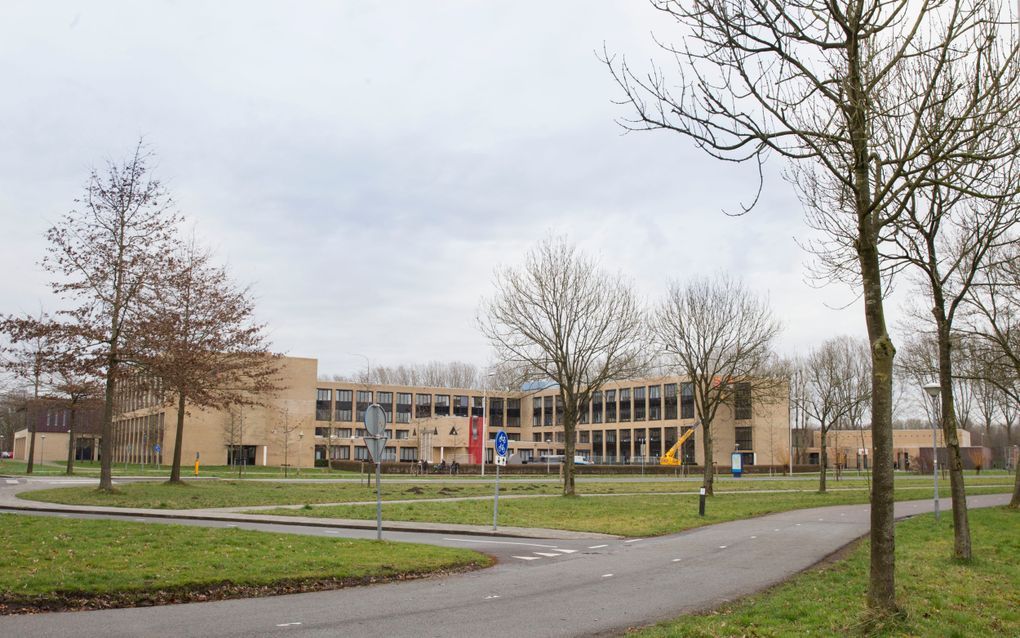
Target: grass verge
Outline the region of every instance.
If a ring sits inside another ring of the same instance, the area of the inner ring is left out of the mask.
[[[597,496],[579,498],[555,497],[532,499],[502,499],[499,508],[499,524],[505,526],[546,528],[602,533],[633,537],[661,535],[711,524],[789,510],[835,505],[868,503],[867,493],[862,491],[815,493],[718,493],[708,501],[705,517],[698,516],[698,498],[693,495],[641,495],[621,497]],[[492,500],[487,500],[383,504],[383,520],[413,521],[486,525],[492,523]],[[259,512],[266,514],[348,519],[375,519],[375,505],[336,505],[297,509],[277,509]],[[916,500],[926,495],[911,487],[897,489],[896,500]],[[1004,492],[1002,487],[975,487],[967,490],[972,495]],[[948,497],[947,486],[942,493]]]
[[[0,614],[68,609],[87,609],[199,601],[329,589],[381,581],[415,578],[430,574],[464,570],[488,566],[492,559],[473,551],[412,544],[278,534],[232,529],[11,515],[0,515],[0,546],[5,547],[4,567],[0,572]]]
[[[308,483],[260,481],[191,481],[182,486],[156,482],[142,482],[119,485],[113,493],[101,493],[91,487],[68,487],[26,492],[19,495],[23,499],[65,504],[162,509],[184,509],[359,502],[375,502],[375,488],[355,483]],[[493,491],[492,483],[438,482],[433,480],[399,482],[383,479],[383,496],[384,500],[411,500],[481,496],[490,496]],[[585,482],[577,484],[579,492],[586,494],[679,493],[696,494],[700,483],[693,481],[662,480],[647,482]],[[811,481],[758,478],[719,479],[716,486],[717,493],[752,491],[794,491],[805,494],[813,494],[818,486]],[[556,495],[561,493],[561,486],[555,482],[531,481],[506,481],[501,484],[501,495]],[[897,480],[897,488],[904,491],[914,489],[915,498],[922,498],[931,488],[931,479],[905,477]],[[864,497],[868,485],[864,479],[848,478],[838,482],[830,482],[829,488],[833,493],[855,491]],[[967,477],[968,487],[994,486],[1007,492],[1012,484],[1004,476]]]
[[[904,613],[901,617],[878,622],[869,617],[864,604],[868,580],[869,554],[867,543],[861,543],[843,560],[805,573],[769,591],[704,615],[688,616],[629,634],[633,638],[777,638],[809,636],[932,637],[947,638],[1020,636],[1020,511],[1003,508],[972,509],[970,516],[975,559],[967,565],[951,560],[953,538],[951,517],[945,517],[936,525],[932,515],[921,516],[899,523],[896,534],[897,596]]]

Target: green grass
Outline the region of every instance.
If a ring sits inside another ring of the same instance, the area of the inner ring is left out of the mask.
[[[698,516],[698,498],[693,495],[644,495],[620,497],[598,496],[580,498],[554,497],[534,499],[501,499],[499,510],[499,524],[504,526],[548,528],[611,534],[631,537],[661,535],[710,524],[796,509],[868,502],[867,492],[860,490],[845,492],[753,493],[735,494],[719,493],[708,500],[705,517]],[[492,522],[492,500],[411,503],[383,503],[384,520],[486,525]],[[297,510],[277,509],[261,512],[266,514],[366,520],[375,518],[375,505],[336,505]],[[926,493],[907,487],[896,491],[897,500],[912,500],[926,497]],[[972,487],[967,494],[1001,493],[1006,490],[999,487]],[[948,486],[939,491],[948,497]]]
[[[865,605],[869,563],[868,545],[862,542],[845,560],[802,574],[786,584],[708,614],[684,617],[627,635],[639,638],[776,638],[809,636],[934,637],[1020,637],[1020,511],[1001,508],[971,510],[970,517],[975,560],[965,565],[951,559],[953,538],[951,517],[945,517],[936,525],[932,515],[920,516],[897,525],[897,594],[904,616],[879,622],[869,618]]]
[[[362,502],[375,500],[375,488],[355,483],[301,483],[223,480],[219,481],[192,481],[183,486],[157,482],[142,482],[119,485],[113,493],[101,493],[91,487],[67,487],[25,492],[19,496],[24,499],[66,504],[163,509],[181,509]],[[383,478],[383,496],[384,500],[411,500],[481,496],[486,497],[493,493],[492,483],[443,482],[432,480],[405,482],[388,481]],[[582,482],[577,484],[578,492],[585,494],[616,494],[697,493],[700,483],[696,481],[663,480],[651,482]],[[812,481],[769,479],[727,479],[717,480],[716,489],[719,494],[731,492],[793,490],[806,495],[814,494],[818,486]],[[500,494],[519,495],[554,495],[562,493],[559,483],[530,480],[502,482]],[[931,478],[904,477],[897,480],[897,490],[914,493],[913,498],[923,498],[931,489]],[[850,492],[865,498],[867,485],[864,479],[852,478],[828,484],[834,494]],[[967,478],[968,487],[993,486],[1002,491],[1008,491],[1011,485],[1002,475]]]
[[[148,465],[115,463],[111,469],[114,477],[125,476],[169,477],[170,469],[168,465],[164,464],[158,467],[152,464]],[[357,477],[359,473],[329,470],[325,468],[290,468],[286,473],[288,478],[316,479],[314,478],[329,479]],[[243,478],[285,478],[285,473],[282,468],[274,466],[245,466],[243,470]],[[237,478],[238,470],[236,466],[222,466],[202,465],[200,469],[200,477]],[[64,475],[66,467],[65,461],[55,462],[48,462],[41,464],[36,462],[32,475],[45,476]],[[27,464],[23,461],[7,459],[0,461],[0,475],[26,475]],[[76,461],[74,467],[74,476],[98,477],[100,473],[100,466],[99,462]],[[182,465],[182,476],[189,477],[193,476],[193,463]]]
[[[92,521],[0,514],[0,544],[4,549],[4,565],[0,573],[0,606],[45,606],[81,596],[106,598],[122,605],[171,592],[186,593],[228,588],[250,596],[250,588],[273,588],[286,584],[286,590],[301,589],[301,583],[331,581],[333,586],[491,564],[488,558],[473,551],[400,543],[327,538],[227,529],[111,521]]]

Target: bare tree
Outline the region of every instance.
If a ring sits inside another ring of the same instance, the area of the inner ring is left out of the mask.
[[[831,338],[812,351],[802,363],[802,375],[805,381],[805,392],[798,398],[801,408],[807,416],[819,424],[820,436],[820,470],[819,491],[825,493],[828,462],[828,434],[831,429],[847,423],[853,424],[858,417],[860,410],[870,402],[870,358],[865,344],[846,336]]]
[[[1002,393],[1010,397],[1014,406],[1020,405],[1020,248],[1015,245],[998,250],[993,267],[986,270],[970,290],[966,299],[967,311],[963,325],[958,327],[963,333],[978,340],[987,347],[980,350],[985,356],[980,369],[984,371],[984,380],[997,386]],[[1020,464],[1018,464],[1013,495],[1009,507],[1020,508]]]
[[[147,295],[145,313],[138,320],[139,328],[136,364],[149,375],[160,380],[160,386],[169,403],[176,404],[177,412],[175,443],[170,479],[171,484],[179,482],[185,416],[189,405],[223,409],[233,405],[261,405],[279,389],[279,357],[270,353],[263,326],[254,321],[254,307],[248,290],[235,287],[225,269],[212,264],[210,254],[196,246],[194,239],[169,257],[159,285]]]
[[[103,389],[96,359],[86,350],[81,338],[72,331],[63,329],[64,338],[58,342],[60,347],[54,356],[51,386],[54,393],[63,399],[63,403],[69,412],[68,435],[68,445],[65,472],[68,476],[73,474],[77,443],[76,439],[80,417],[102,399]]]
[[[780,323],[774,318],[767,301],[754,295],[740,283],[728,277],[720,275],[712,279],[700,279],[685,285],[671,284],[666,299],[656,307],[651,323],[658,344],[664,349],[673,370],[686,376],[693,385],[696,414],[702,429],[702,440],[705,456],[703,484],[708,495],[713,494],[714,471],[713,424],[720,406],[735,403],[739,392],[759,403],[773,399],[781,386],[784,396],[787,391],[784,378],[772,367],[774,342],[781,329]]]
[[[43,390],[49,388],[55,368],[59,350],[59,330],[49,315],[40,309],[38,317],[21,317],[9,316],[0,321],[0,333],[6,335],[11,345],[0,351],[0,368],[13,375],[15,380],[30,387],[32,400],[36,403],[40,402]],[[34,472],[37,420],[30,417],[26,424],[28,431],[28,451],[26,473],[30,474]],[[26,408],[26,416],[30,413]]]
[[[242,477],[246,458],[243,447],[244,443],[244,422],[243,405],[231,405],[227,409],[222,425],[223,433],[226,446],[230,453],[232,462],[237,468],[238,478]]]
[[[282,444],[284,452],[284,461],[283,466],[286,479],[289,475],[289,458],[291,445],[304,439],[302,429],[304,422],[302,419],[293,417],[289,407],[285,405],[282,409],[278,410],[278,424],[271,430],[271,434]]]
[[[497,359],[509,369],[520,370],[522,381],[551,381],[557,384],[563,405],[564,453],[563,494],[575,495],[574,470],[575,431],[581,407],[587,405],[593,393],[608,381],[636,376],[643,368],[642,353],[643,317],[634,289],[618,275],[607,274],[563,238],[550,237],[543,240],[527,254],[520,268],[504,267],[495,271],[495,295],[482,302],[478,320],[481,328],[495,348]]]
[[[64,312],[77,331],[98,351],[105,383],[103,417],[101,427],[101,466],[99,490],[112,490],[112,427],[116,384],[124,364],[131,361],[130,342],[135,333],[131,323],[141,307],[144,291],[154,285],[163,267],[163,257],[171,252],[178,217],[171,209],[171,200],[159,181],[151,177],[147,163],[150,157],[139,143],[132,157],[122,164],[110,162],[104,175],[93,169],[87,184],[84,196],[75,202],[79,205],[48,230],[49,251],[42,264],[50,272],[63,278],[51,285],[58,296],[77,304]]]
[[[485,381],[484,376],[476,365],[459,361],[449,362],[432,361],[424,364],[401,364],[394,366],[376,365],[371,370],[373,382],[383,384],[421,386],[448,388],[480,388]],[[368,383],[364,372],[353,375],[332,375],[331,379],[335,381],[345,381],[359,383]]]
[[[604,57],[636,117],[624,124],[634,130],[670,130],[687,137],[712,157],[730,161],[753,161],[760,171],[768,156],[784,157],[793,166],[789,174],[808,210],[818,213],[823,239],[814,249],[834,256],[834,267],[851,271],[863,301],[872,357],[873,468],[868,606],[880,612],[895,612],[892,415],[893,344],[885,321],[883,271],[879,246],[914,194],[941,176],[934,167],[999,159],[1016,150],[1008,136],[985,135],[990,126],[1008,128],[1020,110],[1015,43],[996,18],[993,0],[849,0],[840,3],[818,0],[791,3],[738,0],[653,0],[653,4],[684,28],[680,45],[660,44],[679,67],[679,82],[672,83],[658,67],[647,74],[635,74],[623,59]],[[950,83],[940,80],[948,70],[969,67],[979,70],[967,78],[959,100],[944,99]]]

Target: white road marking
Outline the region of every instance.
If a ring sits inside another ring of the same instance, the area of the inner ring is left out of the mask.
[[[626,543],[633,543],[642,541],[644,539],[630,539],[632,540],[623,541]]]
[[[800,525],[802,524],[799,523],[795,524],[795,526],[802,526]]]
[[[443,539],[445,540],[457,542],[474,543],[504,544],[526,546],[556,549],[556,546],[541,544],[520,542],[483,540],[473,539],[445,538]]]
[[[781,529],[778,528],[774,529],[774,532],[779,532],[780,530]]]
[[[819,518],[818,521],[821,522],[825,520],[823,518]]]
[[[485,597],[485,600],[488,600],[497,599],[501,597],[498,595],[490,595]]]
[[[17,485],[18,483],[18,481],[17,480],[7,479],[6,482],[9,485]]]
[[[725,545],[721,545],[720,544],[719,549],[725,549],[728,547]]]
[[[608,574],[604,574],[603,573],[602,578],[606,578],[611,577],[615,574],[609,573]]]
[[[297,626],[303,624],[300,622],[291,622],[287,623],[278,624],[275,626],[280,627]]]
[[[534,553],[544,557],[557,557],[561,554],[543,552],[534,552]]]
[[[577,550],[567,549],[557,549],[554,551],[560,552],[565,554],[569,554],[576,553]]]
[[[673,558],[671,562],[679,562],[683,559],[679,558],[675,558],[674,560]]]
[[[541,557],[533,556],[512,556],[515,558],[527,561],[535,560],[539,560],[540,558]]]
[[[606,544],[600,544],[602,545],[589,546],[588,549],[596,549],[608,547],[608,545]]]
[[[327,533],[332,534],[339,534],[342,533],[338,530],[327,530]]]
[[[756,537],[758,536],[753,535],[749,538],[754,539],[758,538]]]

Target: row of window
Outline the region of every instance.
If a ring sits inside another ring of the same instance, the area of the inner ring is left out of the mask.
[[[457,417],[482,416],[485,398],[481,396],[453,395],[435,395],[424,393],[395,393],[386,391],[352,390],[335,390],[319,388],[317,392],[316,405],[316,421],[363,422],[366,409],[374,402],[378,403],[396,423],[409,423],[414,419],[452,416]],[[496,427],[508,426],[513,427],[521,426],[520,399],[515,398],[489,397],[489,425]]]
[[[579,416],[580,424],[657,420],[685,419],[693,419],[695,415],[693,383],[657,385],[596,391]],[[418,393],[407,393],[376,391],[374,398],[397,423],[410,423],[412,418],[483,416],[484,397],[477,396]],[[358,390],[335,390],[319,388],[317,392],[316,421],[363,422],[365,411],[373,402],[373,391]],[[521,400],[517,398],[492,397],[488,399],[489,425],[493,427],[515,427],[521,425]],[[532,398],[532,426],[552,426],[563,422],[563,400],[558,395]],[[751,419],[752,412],[750,383],[736,383],[734,397],[734,413],[737,420]]]

